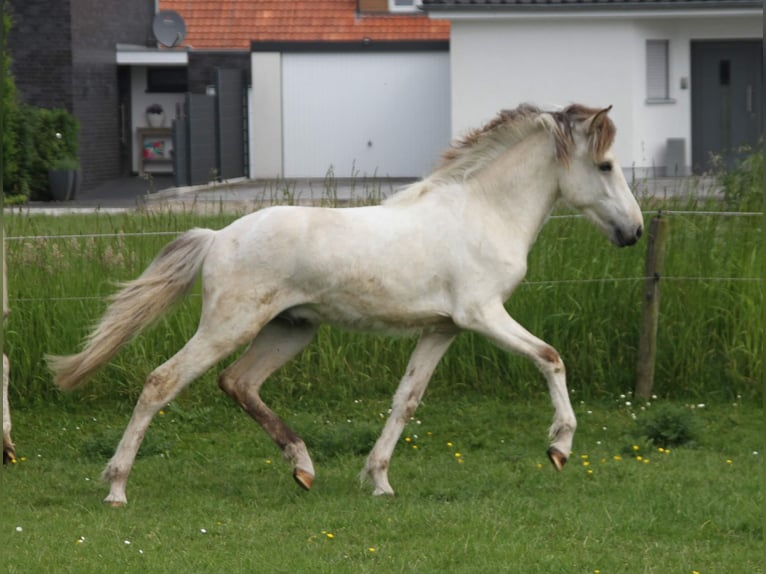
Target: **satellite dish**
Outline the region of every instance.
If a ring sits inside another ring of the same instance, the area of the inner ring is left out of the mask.
[[[177,12],[170,10],[158,12],[155,16],[153,22],[153,32],[155,37],[159,43],[167,47],[174,47],[182,43],[186,34],[186,25],[183,19]]]

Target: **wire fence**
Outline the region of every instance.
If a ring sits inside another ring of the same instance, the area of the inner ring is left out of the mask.
[[[123,238],[138,238],[172,236],[177,236],[184,231],[154,231],[150,232],[124,232],[78,234],[6,236],[4,241],[33,241],[79,239]],[[550,286],[572,284],[589,284],[627,282],[643,282],[650,279],[660,279],[659,277],[641,276],[631,276],[627,277],[613,277],[524,281],[518,287],[533,286]],[[676,216],[737,217],[765,217],[763,212],[662,210],[651,210],[643,212],[645,216],[663,215]],[[683,276],[664,275],[660,278],[664,282],[764,282],[764,277],[701,276]],[[39,302],[43,301],[62,302],[69,302],[103,300],[107,296],[72,296],[68,297],[22,298],[10,298],[14,302]],[[560,214],[550,216],[550,220],[575,219],[584,219],[583,214]]]

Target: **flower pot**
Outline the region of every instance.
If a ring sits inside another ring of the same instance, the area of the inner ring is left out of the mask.
[[[55,201],[66,201],[74,199],[80,183],[81,176],[79,170],[63,169],[51,169],[48,173],[50,198]]]
[[[165,121],[165,117],[164,112],[159,114],[155,113],[146,113],[147,122],[148,126],[154,128],[159,128],[164,126]]]

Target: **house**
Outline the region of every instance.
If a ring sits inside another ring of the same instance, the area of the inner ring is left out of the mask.
[[[157,0],[34,0],[12,0],[4,4],[13,21],[8,40],[13,72],[20,99],[28,105],[47,108],[63,108],[74,114],[80,123],[79,151],[85,189],[103,182],[139,172],[138,129],[147,127],[146,107],[155,103],[162,105],[166,113],[164,130],[168,130],[177,104],[182,103],[186,92],[204,92],[214,81],[216,68],[223,66],[249,72],[249,51],[247,46],[238,51],[234,49],[191,50],[187,46],[173,49],[160,48],[153,31],[157,8]],[[170,169],[166,162],[163,169]]]
[[[4,5],[12,20],[12,27],[8,37],[8,48],[12,61],[12,70],[20,99],[26,104],[47,108],[63,108],[76,116],[80,123],[79,152],[86,188],[108,179],[116,177],[130,167],[123,165],[125,135],[121,130],[119,100],[124,86],[114,56],[116,42],[146,43],[150,33],[154,7],[153,1],[124,2],[120,0],[11,0]]]
[[[251,101],[242,113],[250,118],[239,131],[226,129],[225,138],[239,141],[246,154],[244,171],[258,177],[324,177],[331,169],[337,176],[354,174],[416,176],[428,170],[437,152],[449,141],[449,22],[431,20],[416,8],[415,0],[130,0],[9,0],[13,26],[8,43],[19,95],[26,104],[43,107],[63,107],[80,120],[80,160],[86,189],[115,178],[149,171],[168,172],[173,169],[173,118],[188,105],[187,95],[213,94],[220,69],[240,72],[245,86],[253,84]],[[177,26],[179,35],[168,45],[160,44],[155,28],[166,25]],[[146,108],[157,103],[164,109],[164,123],[158,128],[150,127]],[[202,165],[205,177],[214,170]],[[192,139],[207,144],[205,136]]]
[[[411,1],[397,0],[254,0],[246,3],[233,0],[161,0],[161,8],[175,10],[183,17],[188,29],[186,40],[190,50],[249,50],[252,85],[249,109],[250,176],[255,178],[308,177],[371,175],[397,177],[417,177],[430,171],[441,150],[449,143],[449,23],[430,20]]]
[[[547,107],[579,102],[594,106],[614,106],[611,114],[618,127],[616,153],[624,167],[631,168],[636,176],[699,173],[709,167],[710,154],[720,154],[730,165],[740,145],[756,145],[762,134],[763,6],[761,0],[422,0],[423,8],[432,19],[447,20],[451,23],[450,46],[451,54],[450,85],[452,134],[457,135],[493,116],[498,110],[529,101]]]

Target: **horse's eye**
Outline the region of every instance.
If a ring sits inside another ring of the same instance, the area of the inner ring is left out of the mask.
[[[602,172],[607,173],[612,171],[612,162],[610,161],[605,161],[598,164],[598,169]]]

